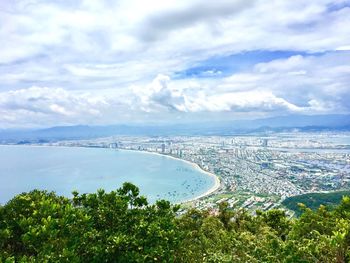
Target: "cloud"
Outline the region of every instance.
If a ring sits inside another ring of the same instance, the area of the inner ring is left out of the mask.
[[[145,111],[159,110],[159,106],[173,111],[186,112],[222,112],[226,111],[237,112],[248,112],[252,111],[278,113],[302,113],[309,114],[332,113],[350,113],[349,103],[350,97],[350,67],[347,63],[350,59],[350,53],[336,53],[313,56],[292,56],[286,59],[278,59],[265,63],[258,63],[251,70],[240,72],[224,78],[208,80],[209,79],[172,80],[167,76],[159,75],[148,85],[142,88],[135,88],[134,92]]]
[[[91,1],[58,1],[54,2],[40,1],[15,1],[2,9],[0,34],[1,52],[0,63],[10,63],[44,54],[56,61],[56,67],[61,64],[90,63],[103,64],[133,62],[126,65],[131,70],[139,64],[151,64],[155,61],[161,61],[170,72],[173,65],[181,61],[181,68],[186,68],[189,64],[214,56],[253,50],[305,50],[311,52],[333,50],[346,47],[350,42],[349,16],[350,10],[345,5],[331,11],[327,8],[333,1],[276,1],[245,1],[240,0],[232,1],[223,0],[217,1],[159,1],[151,0],[146,2],[134,0],[100,1],[96,4]],[[158,65],[154,70],[160,70]]]
[[[200,121],[220,118],[224,116],[269,116],[293,113],[309,114],[332,113],[349,113],[350,87],[350,68],[348,64],[350,57],[350,52],[334,52],[315,55],[296,55],[263,63],[258,63],[246,70],[228,76],[184,79],[173,79],[167,75],[161,73],[147,84],[132,85],[125,89],[93,90],[89,92],[68,90],[61,88],[35,87],[0,93],[0,123],[5,127],[33,125],[39,126],[83,123],[96,124],[123,122],[139,122],[150,120],[163,121],[180,117]],[[106,74],[102,79],[117,72],[114,65],[112,68],[101,65],[96,65],[96,74],[86,74],[91,78],[98,78],[100,74]],[[84,70],[78,74],[85,74]]]
[[[194,86],[183,89],[178,89],[171,85],[169,86],[170,79],[168,76],[158,75],[152,82],[152,83],[143,89],[137,88],[134,89],[135,94],[140,98],[142,109],[148,112],[159,109],[160,106],[172,111],[187,112],[216,112],[231,111],[235,112],[258,111],[262,112],[271,111],[287,111],[296,112],[303,110],[281,98],[277,97],[270,92],[255,90],[257,91],[239,92],[227,92],[219,94],[211,95],[205,92],[204,90]]]
[[[147,112],[153,111],[152,107],[160,106],[172,110],[178,110],[184,102],[184,97],[181,91],[173,88],[169,88],[168,85],[170,78],[165,75],[159,74],[150,84],[145,87],[133,87],[133,91],[139,100],[136,102],[141,104],[141,109]]]
[[[186,82],[186,88],[179,88],[179,83],[177,82],[171,83],[170,77],[163,75],[158,75],[150,84],[145,87],[134,87],[133,90],[141,105],[143,110],[149,112],[160,110],[163,108],[167,109],[171,111],[190,112],[211,111],[215,112],[226,111],[246,111],[259,108],[263,110],[262,106],[266,106],[265,111],[267,108],[272,109],[274,104],[284,104],[272,95],[261,92],[245,92],[227,93],[211,95],[205,90],[201,88],[199,82],[195,85]]]
[[[168,34],[175,30],[190,27],[199,23],[207,23],[230,16],[243,11],[254,4],[255,0],[249,2],[242,0],[229,1],[225,0],[218,0],[220,1],[202,3],[204,1],[196,1],[190,3],[189,5],[161,11],[146,17],[140,24],[138,28],[138,32],[142,40],[147,41],[154,41],[164,37]]]
[[[259,91],[252,91],[248,92],[244,92],[226,93],[218,95],[209,96],[204,100],[194,100],[192,104],[189,108],[191,109],[209,111],[214,111],[219,112],[224,111],[243,112],[254,111],[267,112],[271,111],[274,112],[279,111],[294,112],[298,112],[302,111],[302,109],[290,103],[284,99],[277,97],[273,94],[269,92]]]
[[[94,90],[90,92],[69,90],[62,88],[34,87],[23,89],[0,92],[0,121],[3,127],[56,125],[84,123],[97,124],[124,122],[137,122],[151,120],[164,121],[186,115],[194,120],[201,121],[224,116],[228,114],[252,116],[267,116],[292,113],[310,114],[331,113],[349,113],[350,87],[350,68],[348,64],[350,57],[350,52],[334,52],[315,55],[297,55],[282,59],[277,59],[263,63],[258,63],[249,69],[224,77],[214,78],[210,76],[206,78],[174,79],[167,75],[161,73],[147,84],[132,85],[125,89]],[[96,65],[96,74],[86,74],[91,78],[98,78],[100,74],[107,74],[100,79],[105,79],[110,74],[116,73],[114,65],[112,68],[101,65]],[[85,74],[84,70],[78,74]]]
[[[205,112],[239,112],[248,114],[251,110],[271,114],[278,112],[322,113],[327,112],[349,112],[349,72],[348,68],[350,37],[350,14],[349,1],[317,0],[271,1],[257,0],[251,1],[235,0],[203,1],[155,0],[143,1],[139,0],[97,1],[87,0],[65,1],[19,0],[2,2],[0,20],[0,67],[1,125],[28,125],[32,122],[50,125],[55,122],[53,116],[61,123],[106,122],[150,119],[155,116],[159,119],[166,119],[177,114],[191,114]],[[290,52],[297,55],[288,58],[274,59],[248,67],[228,67],[227,72],[207,64],[204,70],[193,75],[177,74],[190,69],[202,69],[198,66],[203,61],[220,61],[221,57],[229,58],[238,54],[258,54],[256,51],[281,52]],[[36,92],[40,94],[38,101],[29,103],[27,95]],[[90,101],[95,97],[101,98],[100,102],[95,104]],[[39,91],[31,90],[31,86],[44,87]]]
[[[20,124],[29,123],[33,125],[42,125],[48,123],[52,125],[66,123],[74,123],[78,120],[83,123],[84,122],[93,120],[95,118],[99,118],[103,109],[108,106],[108,102],[104,98],[93,96],[90,94],[75,94],[67,91],[61,88],[31,87],[31,88],[5,92],[0,93],[0,122],[5,123],[9,126],[12,124]]]

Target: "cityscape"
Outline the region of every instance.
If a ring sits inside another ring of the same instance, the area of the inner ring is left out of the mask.
[[[247,209],[252,213],[259,209],[265,211],[275,208],[282,208],[281,203],[285,198],[306,193],[342,190],[350,188],[350,133],[309,133],[293,132],[291,133],[279,133],[259,135],[215,136],[185,136],[147,137],[115,136],[91,140],[65,141],[47,144],[57,146],[102,147],[106,148],[143,151],[170,156],[197,164],[203,170],[214,174],[220,178],[220,187],[214,192],[206,196],[183,204],[183,208],[194,207],[204,209],[210,209],[213,213],[217,212],[219,203],[226,201],[230,207],[239,207]],[[287,211],[288,215],[293,216],[293,211]]]
[[[0,262],[172,262],[176,263],[239,262],[350,262],[350,0],[307,0],[282,1],[244,0],[190,1],[92,0],[0,0]]]

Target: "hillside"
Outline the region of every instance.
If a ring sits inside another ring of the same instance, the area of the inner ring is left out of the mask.
[[[343,196],[350,196],[350,191],[336,191],[338,192],[322,193],[312,193],[306,194],[290,197],[285,199],[282,203],[284,205],[289,209],[295,211],[297,216],[299,216],[302,212],[298,204],[301,203],[308,207],[309,208],[314,210],[319,208],[320,205],[323,205],[332,208],[338,204],[342,200]]]
[[[220,206],[219,213],[214,215],[209,211],[191,210],[180,216],[178,215],[179,207],[170,205],[167,201],[161,200],[151,206],[145,197],[139,196],[139,188],[126,182],[121,189],[107,193],[101,190],[94,194],[80,194],[74,191],[72,200],[52,193],[37,190],[16,196],[6,204],[0,207],[0,262],[349,262],[350,258],[350,198],[344,198],[338,206],[331,211],[321,208],[317,210],[306,209],[299,219],[288,220],[282,210],[273,210],[266,212],[259,212],[253,217],[243,210],[230,210],[224,202]]]

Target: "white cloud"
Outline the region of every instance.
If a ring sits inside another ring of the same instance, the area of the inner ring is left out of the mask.
[[[64,1],[60,2],[34,1],[30,4],[13,3],[8,9],[4,9],[1,18],[2,29],[0,31],[2,51],[0,58],[1,62],[9,62],[20,59],[29,58],[37,54],[48,53],[56,58],[78,63],[85,59],[84,55],[94,60],[119,62],[132,61],[146,63],[156,59],[164,62],[175,57],[171,54],[181,55],[183,59],[192,62],[210,56],[258,49],[281,50],[305,50],[310,51],[333,50],[348,46],[350,42],[350,29],[346,26],[350,21],[348,8],[328,12],[327,7],[334,2],[330,0],[296,1],[246,1],[237,0],[233,1],[222,0],[216,1],[158,1],[122,0],[120,1],[101,1],[97,4],[88,1],[75,1],[75,5]]]
[[[128,88],[117,91],[113,89],[105,89],[88,92],[76,91],[71,91],[61,88],[51,88],[35,87],[0,93],[0,122],[5,126],[26,125],[56,125],[80,123],[111,123],[131,121],[138,121],[155,118],[160,121],[185,114],[189,116],[200,116],[201,120],[226,113],[243,114],[249,115],[253,112],[259,114],[304,113],[308,114],[329,113],[350,113],[349,103],[350,97],[350,68],[348,64],[350,53],[336,52],[313,56],[294,56],[284,59],[278,59],[265,63],[260,63],[243,72],[239,72],[227,77],[215,78],[172,79],[166,75],[160,74],[147,84],[132,85]],[[102,79],[106,78],[114,69],[100,65],[96,65],[97,73],[106,74]],[[87,74],[92,78],[100,75]]]
[[[320,55],[292,56],[285,59],[278,59],[265,63],[259,63],[249,69],[226,77],[214,78],[172,79],[167,75],[160,74],[147,84],[132,85],[118,90],[113,89],[91,90],[91,92],[77,91],[71,91],[61,88],[51,88],[35,87],[0,93],[0,122],[3,126],[28,125],[56,125],[80,123],[97,124],[153,120],[162,121],[185,116],[197,116],[198,120],[208,120],[217,116],[246,115],[265,116],[292,113],[314,114],[327,113],[349,113],[350,87],[350,68],[348,64],[350,53],[335,52]],[[98,78],[100,73],[102,80],[113,74],[117,74],[116,66],[108,67],[101,65],[95,65],[96,74],[86,74],[91,78]]]
[[[317,113],[326,112],[348,112],[349,76],[350,14],[349,0],[322,0],[266,1],[219,0],[215,1],[186,0],[144,1],[139,0],[97,1],[88,0],[66,1],[20,0],[1,3],[0,28],[0,69],[1,123],[21,123],[26,121],[50,125],[54,122],[50,116],[54,115],[61,123],[76,123],[94,121],[99,112],[102,116],[101,121],[110,122],[120,118],[143,119],[145,112],[164,118],[176,113],[213,112],[244,112],[253,111],[268,112],[279,111]],[[210,59],[254,50],[271,51],[295,51],[301,54],[287,59],[277,59],[231,75],[216,68],[206,68],[201,75],[202,79],[174,79],[167,78]],[[45,87],[40,96],[47,99],[30,105],[26,96],[35,90],[25,89],[31,85]],[[91,103],[92,97],[82,95],[87,91],[97,94],[109,103]],[[304,56],[318,53],[314,56]],[[13,108],[7,107],[12,103]]]
[[[245,92],[224,92],[220,94],[211,95],[206,91],[195,86],[182,89],[175,88],[176,83],[169,85],[170,79],[168,76],[160,75],[155,78],[151,84],[143,88],[134,88],[134,92],[140,99],[139,103],[142,105],[142,109],[148,112],[159,110],[159,106],[170,110],[174,110],[182,112],[217,112],[230,111],[237,112],[258,111],[262,112],[277,111],[284,111],[299,112],[304,109],[292,104],[285,100],[277,97],[270,92],[258,90]]]
[[[333,53],[316,56],[308,56],[304,57],[299,55],[284,59],[279,59],[266,63],[260,63],[254,66],[251,70],[223,78],[209,81],[205,79],[189,80],[170,80],[168,76],[160,75],[154,79],[152,83],[141,88],[134,89],[134,93],[140,98],[139,102],[146,111],[160,110],[158,107],[183,112],[198,112],[202,111],[215,112],[229,111],[238,112],[258,111],[263,112],[288,112],[312,114],[323,113],[350,113],[349,99],[350,101],[350,68],[347,63],[350,59],[350,53]]]
[[[37,87],[31,87],[31,88],[5,92],[0,93],[0,122],[4,123],[8,126],[29,123],[33,125],[44,125],[49,122],[51,125],[67,123],[74,123],[78,120],[82,123],[93,120],[100,117],[101,110],[107,107],[108,103],[104,98],[93,96],[90,94],[74,94],[61,88],[51,89],[53,88]]]

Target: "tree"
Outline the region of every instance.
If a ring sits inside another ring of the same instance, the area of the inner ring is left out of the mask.
[[[93,194],[81,194],[74,192],[72,200],[44,191],[37,190],[19,195],[0,208],[0,259],[23,261],[95,262],[134,262],[157,261],[174,261],[175,249],[180,241],[175,220],[176,207],[171,206],[169,202],[159,201],[153,205],[148,205],[146,198],[139,196],[139,188],[129,183],[125,183],[121,189],[107,193],[103,189]]]
[[[103,189],[91,194],[80,194],[75,191],[71,200],[51,192],[36,190],[18,195],[0,208],[0,262],[211,262],[335,262],[342,263],[350,261],[350,199],[345,196],[338,206],[332,209],[322,206],[314,211],[301,204],[302,214],[299,218],[289,220],[283,210],[257,211],[254,217],[243,209],[230,209],[225,202],[220,205],[218,214],[213,215],[211,211],[191,209],[181,216],[175,215],[180,207],[164,200],[160,200],[153,204],[148,204],[147,199],[139,194],[139,189],[131,183],[125,183],[120,189],[107,193]]]

